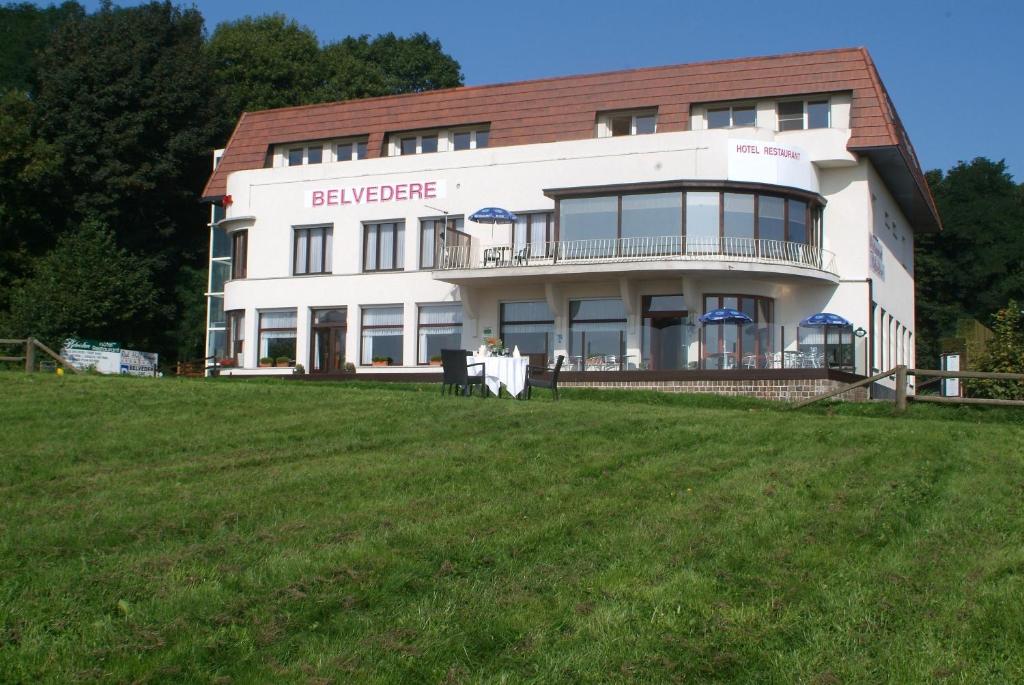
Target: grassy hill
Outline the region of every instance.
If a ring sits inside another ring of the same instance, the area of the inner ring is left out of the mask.
[[[785,683],[924,682],[1003,683],[1024,681],[1024,412],[920,406],[895,419],[884,405],[788,409],[761,401],[565,390],[562,402],[439,397],[435,388],[320,383],[199,381],[5,374],[0,379],[0,681],[277,682],[774,682]]]

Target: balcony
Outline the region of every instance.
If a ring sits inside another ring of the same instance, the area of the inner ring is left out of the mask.
[[[456,244],[450,244],[441,250],[434,275],[435,279],[458,283],[483,278],[520,279],[534,275],[570,277],[574,275],[605,273],[609,275],[634,273],[721,272],[752,272],[821,279],[832,282],[838,282],[838,273],[834,254],[817,246],[786,241],[733,237],[698,238],[676,235],[532,243],[514,247],[504,244],[484,244],[467,236]]]

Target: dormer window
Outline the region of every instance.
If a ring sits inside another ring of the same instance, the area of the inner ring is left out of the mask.
[[[392,155],[396,154],[404,156],[409,155],[432,153],[439,151],[439,136],[437,131],[414,134],[404,134],[396,137],[398,142],[393,141],[393,150]]]
[[[297,146],[288,148],[286,156],[288,166],[298,166],[306,164],[320,164],[323,160],[323,144],[315,144],[307,146]]]
[[[480,128],[456,129],[451,132],[451,145],[450,149],[457,151],[462,150],[487,148],[489,140],[489,129],[485,127]]]
[[[795,100],[781,101],[777,103],[778,130],[783,131],[824,128],[830,127],[830,101],[826,99],[815,99],[811,100]]]
[[[749,127],[756,126],[756,106],[751,104],[738,105],[708,108],[706,117],[708,129],[715,129],[739,127]]]
[[[365,159],[367,155],[367,144],[366,140],[349,140],[337,143],[335,149],[337,162]]]
[[[656,132],[657,110],[650,109],[633,111],[611,112],[602,114],[598,116],[597,133],[598,137],[610,137],[651,134]]]

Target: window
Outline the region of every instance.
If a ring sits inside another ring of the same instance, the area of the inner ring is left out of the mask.
[[[434,153],[438,151],[438,135],[435,134],[431,135],[425,135],[420,138],[420,148],[419,152],[422,154],[429,153]]]
[[[287,166],[299,166],[305,164],[320,164],[323,160],[323,144],[314,144],[307,146],[300,146],[289,148],[286,155]]]
[[[347,311],[344,307],[335,309],[321,309],[313,311],[311,326],[311,371],[315,373],[323,373],[338,372],[344,370],[346,349]]]
[[[445,241],[443,233],[444,219],[425,219],[420,221],[420,242],[419,269],[433,269],[437,264],[437,258]],[[448,232],[456,231],[461,232],[464,226],[464,220],[460,217],[449,217],[447,220]],[[448,237],[448,245],[455,245],[457,241],[456,237],[450,233]]]
[[[247,231],[242,230],[234,232],[231,236],[232,246],[232,273],[231,275],[232,279],[241,279],[246,278],[247,272]]]
[[[682,194],[678,192],[625,195],[621,196],[621,208],[620,231],[622,240],[621,253],[625,256],[642,256],[678,253],[682,232]]]
[[[226,331],[225,358],[235,360],[238,365],[243,364],[245,315],[243,310],[234,310],[225,312],[226,320]]]
[[[719,192],[686,192],[686,248],[689,253],[708,253],[717,254],[719,247],[720,225]]]
[[[452,132],[452,149],[457,151],[460,150],[486,148],[489,140],[489,129],[485,128],[477,128],[479,129],[456,130]]]
[[[701,327],[703,334],[703,355],[704,369],[767,368],[775,364],[769,357],[774,351],[773,324],[773,299],[764,297],[743,295],[705,295],[704,302],[704,312],[720,308],[738,309],[749,316],[753,322],[749,324],[708,324]]]
[[[294,229],[294,246],[293,271],[294,275],[330,273],[332,269],[332,243],[333,229],[328,227]]]
[[[419,309],[418,324],[418,364],[428,364],[433,357],[440,357],[441,349],[460,349],[462,345],[462,329],[463,313],[461,303],[440,305],[421,305]]]
[[[756,126],[756,109],[753,104],[740,105],[710,108],[706,112],[707,129]]]
[[[553,239],[552,233],[553,227],[553,214],[549,212],[529,213],[517,214],[517,220],[513,231],[512,242],[513,252],[517,254],[520,250],[528,249],[528,257],[544,257],[550,255],[549,244]]]
[[[641,110],[630,112],[614,112],[600,115],[598,119],[598,137],[610,137],[651,134],[656,132],[656,124],[657,114],[656,110]]]
[[[683,294],[643,296],[643,305],[641,335],[641,368],[653,370],[682,369],[695,367],[698,356],[699,340],[696,327],[687,321],[688,312]]]
[[[827,99],[807,101],[799,100],[777,102],[778,130],[783,131],[822,128],[828,128],[830,124],[830,103]]]
[[[391,223],[364,224],[364,254],[363,271],[395,271],[404,269],[404,222],[389,222]]]
[[[615,252],[618,229],[618,196],[605,196],[600,197],[564,199],[559,203],[560,213],[560,240],[564,243],[569,242],[562,247],[570,258],[597,257],[611,257]],[[582,241],[575,244],[571,241]]]
[[[342,143],[338,143],[336,147],[336,160],[340,162],[365,159],[367,155],[367,141],[347,141]]]
[[[513,348],[518,347],[521,354],[542,353],[547,355],[548,364],[553,362],[554,350],[554,317],[545,300],[500,303],[500,336],[506,347]]]
[[[620,370],[624,368],[625,362],[626,316],[625,309],[620,299],[570,300],[570,316],[569,331],[570,335],[569,356],[576,368],[584,370]]]
[[[422,154],[438,152],[440,149],[439,142],[440,138],[438,132],[431,132],[420,134],[406,134],[397,139],[396,148],[396,153],[400,155],[407,155]]]
[[[264,312],[259,313],[259,356],[261,361],[267,358],[271,358],[276,361],[287,359],[289,365],[294,365],[296,357],[296,309],[282,311]]]
[[[371,307],[362,309],[362,347],[360,364],[369,365],[375,362],[401,365],[403,361],[403,306],[392,307]]]

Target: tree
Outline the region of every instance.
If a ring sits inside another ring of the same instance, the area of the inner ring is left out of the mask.
[[[332,101],[356,98],[417,92],[463,85],[463,77],[459,63],[452,57],[444,53],[441,44],[424,33],[417,33],[405,38],[388,33],[379,35],[371,40],[369,36],[349,37],[326,47],[323,52],[324,79],[319,96],[321,101]]]
[[[37,51],[49,41],[52,33],[61,25],[71,19],[80,19],[86,14],[84,9],[78,2],[65,2],[59,6],[52,5],[43,9],[31,3],[22,3],[0,6],[0,93],[10,90],[31,91],[35,79],[37,63]]]
[[[0,140],[4,141],[0,149],[0,312],[5,308],[7,294],[14,278],[24,276],[32,257],[37,256],[51,246],[59,220],[54,217],[49,199],[54,186],[58,180],[59,158],[57,149],[34,134],[35,105],[25,93],[11,91],[0,97]]]
[[[954,332],[957,320],[964,317],[985,321],[1010,299],[1024,300],[1024,188],[1014,182],[1003,161],[995,162],[982,157],[968,163],[961,162],[944,175],[938,171],[929,172],[927,177],[943,220],[944,230],[936,235],[921,235],[916,238],[915,248],[918,336],[918,357],[922,362],[935,363],[940,352],[939,339]]]
[[[207,45],[214,82],[220,98],[219,129],[224,137],[228,134],[242,112],[304,104],[313,102],[317,88],[320,57],[317,36],[310,30],[279,13],[255,18],[248,16],[240,20],[218,24]]]
[[[976,365],[980,371],[1024,374],[1024,314],[1018,301],[1011,300],[1007,306],[997,312],[992,318],[992,328],[994,336],[989,342],[985,352]],[[968,386],[971,396],[1004,399],[1024,399],[1024,382],[989,380],[971,380]]]
[[[11,308],[3,326],[7,335],[14,337],[34,336],[53,346],[58,346],[68,337],[81,337],[115,341],[145,349],[152,345],[147,324],[166,312],[159,311],[158,293],[153,283],[150,260],[137,257],[117,245],[113,232],[101,223],[90,220],[60,238],[55,248],[36,261],[31,274],[16,285],[11,296]]]

